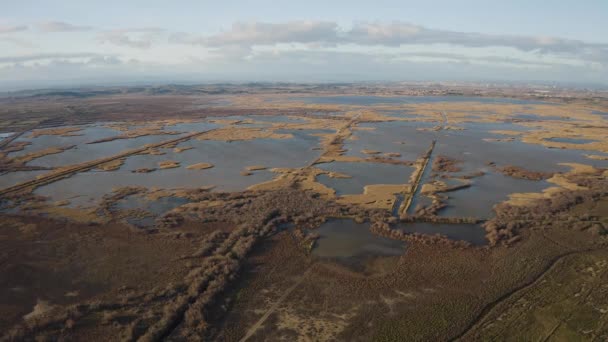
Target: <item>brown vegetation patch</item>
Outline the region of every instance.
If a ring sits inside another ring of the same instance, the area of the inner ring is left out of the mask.
[[[83,129],[80,127],[61,127],[59,128],[39,129],[31,131],[30,136],[31,138],[35,138],[46,135],[55,135],[65,137],[74,136],[78,136],[82,134],[76,134],[74,133],[79,132]]]
[[[214,165],[210,163],[199,163],[191,165],[190,165],[185,168],[189,169],[198,170],[202,170],[212,168],[214,167]]]
[[[267,167],[260,165],[255,165],[253,166],[248,166],[244,169],[247,171],[253,171],[266,170],[267,168]]]
[[[176,168],[180,166],[180,163],[175,161],[168,160],[166,161],[162,161],[158,163],[159,167],[159,169],[165,169]]]
[[[458,164],[461,162],[446,156],[438,155],[433,161],[432,170],[436,172],[458,172],[462,170]]]
[[[506,175],[514,178],[532,180],[543,180],[552,177],[553,173],[530,171],[518,166],[513,166],[509,165],[504,167],[497,168],[497,170]]]

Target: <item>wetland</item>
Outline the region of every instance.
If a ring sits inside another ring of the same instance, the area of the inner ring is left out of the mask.
[[[1,245],[0,328],[3,340],[219,340],[503,340],[514,331],[525,341],[530,336],[598,340],[608,339],[608,318],[603,311],[607,303],[601,285],[608,276],[608,124],[608,99],[480,96],[464,92],[457,96],[404,96],[405,89],[377,86],[363,92],[349,87],[320,91],[302,85],[285,92],[252,85],[216,94],[203,86],[191,86],[187,94],[164,95],[111,93],[82,98],[58,97],[51,102],[43,97],[0,98],[0,199]],[[515,305],[524,299],[531,304],[527,311]],[[544,321],[523,320],[541,312]],[[572,299],[576,288],[588,299]]]

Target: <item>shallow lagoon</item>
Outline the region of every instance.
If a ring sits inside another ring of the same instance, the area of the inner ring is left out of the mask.
[[[293,168],[306,166],[318,158],[321,152],[312,148],[318,143],[318,138],[309,136],[298,138],[295,134],[293,139],[258,139],[251,141],[235,141],[231,142],[203,140],[192,140],[179,144],[178,147],[193,147],[180,153],[175,153],[171,148],[160,149],[165,155],[136,155],[128,157],[123,165],[117,171],[90,171],[77,174],[69,178],[46,185],[35,190],[36,194],[50,197],[54,200],[70,199],[73,206],[94,206],[103,195],[111,192],[112,188],[127,186],[141,186],[149,188],[155,187],[168,189],[179,188],[194,188],[214,186],[214,191],[242,191],[252,185],[270,180],[276,175],[268,170],[253,171],[248,177],[241,174],[247,166],[260,165],[268,168],[285,167]],[[134,173],[133,171],[142,168],[157,168],[159,163],[168,159],[182,164],[177,168],[161,169],[148,173]],[[187,166],[198,163],[212,163],[214,167],[202,170],[188,169]]]
[[[17,142],[31,142],[23,150],[10,153],[8,157],[13,157],[23,155],[29,153],[39,151],[51,147],[64,147],[85,144],[89,142],[114,136],[122,134],[123,132],[104,126],[109,123],[100,123],[95,125],[79,126],[63,126],[67,128],[72,127],[82,128],[82,131],[73,132],[74,136],[44,135],[33,138],[28,132],[14,141]]]

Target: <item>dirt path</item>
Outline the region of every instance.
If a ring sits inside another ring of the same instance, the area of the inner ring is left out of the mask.
[[[247,332],[238,342],[245,342],[255,334],[257,330],[261,328],[264,323],[272,313],[274,313],[279,306],[305,279],[310,272],[312,271],[314,264],[309,267],[299,279],[283,293],[279,299],[267,310],[264,314]]]

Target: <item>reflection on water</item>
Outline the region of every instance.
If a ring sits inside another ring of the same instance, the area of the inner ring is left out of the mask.
[[[361,162],[334,162],[315,165],[317,167],[324,170],[341,173],[351,176],[351,178],[332,178],[324,174],[318,176],[317,181],[336,190],[337,195],[359,194],[363,192],[364,186],[372,184],[407,184],[413,171],[412,167],[401,165]]]
[[[4,133],[0,133],[0,141],[2,141],[2,140],[11,136],[15,133],[13,132],[8,132]]]
[[[132,225],[141,228],[148,228],[154,226],[157,217],[177,207],[189,202],[189,200],[181,197],[169,196],[163,197],[153,200],[149,200],[139,195],[131,195],[119,201],[112,206],[112,210],[128,210],[139,209],[145,211],[146,215],[142,217],[129,216],[125,220]]]
[[[171,149],[160,149],[165,155],[135,155],[127,158],[123,166],[118,171],[102,172],[94,171],[79,173],[69,178],[46,185],[36,189],[35,193],[50,197],[54,200],[71,199],[71,206],[94,206],[103,195],[111,192],[112,188],[127,186],[141,186],[149,188],[155,187],[168,189],[179,188],[196,188],[214,185],[214,191],[242,191],[252,185],[271,180],[275,174],[267,170],[254,171],[250,176],[244,176],[240,173],[248,166],[261,165],[268,168],[281,167],[293,168],[306,166],[318,157],[321,152],[312,149],[318,142],[317,137],[307,138],[294,136],[294,139],[258,139],[251,141],[207,141],[191,140],[178,145],[178,147],[194,147],[177,154]],[[134,173],[133,171],[142,168],[157,168],[159,162],[170,160],[181,163],[180,167],[145,173]],[[214,167],[202,170],[187,169],[187,166],[197,163],[212,163]]]
[[[534,121],[541,121],[558,120],[562,121],[566,120],[566,121],[571,119],[569,117],[561,116],[538,115],[536,114],[517,114],[513,116],[513,118],[518,119]]]
[[[535,181],[522,179],[518,179],[493,172],[489,172],[484,175],[473,179],[473,185],[467,188],[451,192],[445,193],[449,198],[447,201],[448,206],[438,212],[440,216],[457,217],[462,217],[489,218],[494,216],[493,208],[495,204],[499,203],[508,199],[508,195],[512,193],[525,192],[541,192],[542,190],[551,186],[551,184],[545,181]]]
[[[417,129],[421,127],[432,127],[436,125],[435,123],[407,122],[384,122],[382,123],[371,123],[361,124],[358,126],[364,128],[371,127],[375,130],[355,130],[353,134],[354,138],[345,141],[344,148],[347,149],[346,156],[352,156],[364,158],[369,157],[361,150],[372,150],[387,153],[396,152],[402,155],[394,159],[413,161],[428,149],[435,135],[435,132],[423,131]]]
[[[21,171],[11,172],[0,174],[0,188],[6,188],[35,178],[37,176],[48,172],[50,171],[38,170],[33,171]]]
[[[385,153],[400,153],[395,159],[414,161],[426,151],[433,140],[437,141],[433,157],[443,155],[460,161],[461,172],[450,173],[456,177],[481,171],[486,175],[474,179],[471,188],[446,193],[448,207],[440,211],[440,215],[485,218],[493,216],[492,206],[508,198],[508,194],[516,192],[538,192],[552,185],[544,181],[532,181],[516,179],[498,173],[487,163],[492,162],[499,166],[518,166],[531,171],[564,172],[570,169],[560,163],[579,163],[608,168],[608,161],[586,158],[590,151],[579,149],[551,149],[541,145],[524,143],[520,141],[495,141],[490,139],[507,137],[490,132],[496,130],[527,132],[535,128],[522,126],[518,121],[564,120],[560,117],[519,113],[504,122],[487,123],[467,122],[456,124],[465,129],[436,131],[426,130],[438,125],[439,121],[360,123],[354,128],[352,137],[344,142],[345,156],[370,157],[361,150],[373,150]],[[54,200],[71,199],[71,206],[93,206],[113,188],[123,186],[137,186],[167,188],[194,188],[215,185],[215,191],[241,191],[254,184],[271,180],[275,174],[267,170],[254,171],[250,176],[242,176],[242,172],[247,166],[260,165],[270,168],[277,167],[297,168],[309,165],[320,156],[320,138],[314,134],[333,134],[333,130],[312,130],[280,129],[277,133],[291,133],[294,139],[258,139],[247,141],[204,141],[194,140],[181,143],[177,147],[192,147],[178,154],[171,148],[160,149],[165,155],[137,155],[128,157],[120,170],[109,172],[90,171],[38,188],[36,194],[49,196]],[[42,157],[29,162],[32,166],[55,167],[70,165],[110,156],[151,143],[158,143],[178,136],[159,135],[117,140],[96,144],[85,143],[123,133],[100,124],[84,126],[77,136],[65,137],[50,135],[31,138],[25,135],[16,141],[31,141],[24,151],[13,152],[11,156],[34,152],[48,147],[77,145],[77,147],[57,154]],[[366,184],[407,184],[414,169],[410,166],[373,163],[352,163],[334,162],[314,166],[321,169],[346,174],[353,178],[332,178],[320,174],[318,181],[336,190],[337,195],[361,194]],[[523,100],[457,97],[326,96],[297,98],[293,100],[314,103],[369,105],[384,103],[395,104],[468,101],[486,103],[534,104],[543,102]],[[283,115],[239,115],[216,118],[232,120],[255,121],[254,127],[265,127],[279,123],[305,123],[306,118]],[[213,117],[201,121],[183,122],[166,126],[165,131],[200,132],[223,126],[222,124],[209,122]],[[0,175],[0,186],[4,188],[31,179],[47,171],[20,171]],[[139,168],[157,168],[159,163],[168,160],[179,162],[180,167],[147,173],[132,173]],[[382,114],[397,117],[417,118],[416,113],[405,111],[383,111]],[[551,141],[579,144],[586,144],[593,140],[574,138],[552,138]],[[440,175],[429,167],[422,177],[422,184],[437,179]],[[198,163],[212,163],[214,168],[202,170],[191,170],[186,167]],[[410,208],[410,212],[419,204],[429,203],[430,199],[417,194]],[[415,227],[430,232],[444,228],[432,225]],[[479,119],[492,113],[472,113]],[[130,129],[143,126],[133,124]]]
[[[370,232],[370,223],[357,223],[349,219],[333,219],[327,221],[315,230],[320,236],[315,245],[312,254],[319,257],[334,258],[344,258],[374,256],[394,256],[403,255],[405,248],[405,244],[403,241],[395,240],[379,236]]]
[[[608,167],[608,161],[592,160],[585,156],[590,151],[567,149],[552,149],[541,145],[524,143],[520,141],[484,141],[485,134],[470,134],[449,131],[439,133],[436,148],[435,155],[444,155],[462,161],[463,172],[472,172],[487,169],[486,164],[491,161],[503,166],[510,165],[522,167],[531,171],[554,172],[564,172],[570,169],[566,166],[558,165],[562,163],[578,163],[587,164],[597,167]]]
[[[184,167],[170,169],[160,170],[149,173],[133,173],[120,170],[109,172],[83,172],[62,180],[37,188],[35,194],[49,197],[54,200],[70,200],[70,206],[88,207],[97,205],[102,196],[109,193],[115,188],[127,186],[140,186],[150,188],[156,187],[163,189],[188,188],[197,188],[215,185],[214,191],[241,191],[254,184],[272,179],[273,175],[267,171],[259,171],[249,177],[241,176],[238,171],[225,174],[220,171],[215,171],[213,175],[205,173],[214,169],[202,170],[189,170]]]
[[[581,144],[585,144],[589,143],[596,142],[596,140],[577,138],[576,138],[554,137],[556,138],[550,138],[546,140],[564,143]]]
[[[158,143],[167,140],[176,138],[178,136],[160,135],[151,135],[128,139],[120,139],[101,143],[91,144],[81,144],[73,148],[57,154],[48,155],[40,158],[35,159],[27,164],[34,166],[53,167],[57,167],[80,163],[111,156],[133,149],[139,148],[146,144]]]
[[[186,122],[169,125],[165,126],[165,130],[169,131],[184,132],[202,132],[221,127],[222,125],[215,123],[204,121],[200,121],[196,122]]]
[[[122,199],[113,205],[113,209],[124,210],[140,209],[151,213],[155,215],[161,215],[177,207],[185,204],[189,202],[187,198],[172,196],[167,196],[152,200],[147,199],[139,195],[132,195]]]
[[[67,128],[77,127],[82,128],[80,131],[73,132],[74,136],[46,135],[39,136],[35,138],[30,137],[30,134],[25,134],[14,141],[17,142],[31,142],[23,150],[10,153],[8,157],[14,157],[42,150],[51,147],[64,147],[85,144],[88,142],[123,134],[119,131],[111,128],[105,127],[108,123],[97,123],[99,124],[88,126],[61,126]]]

